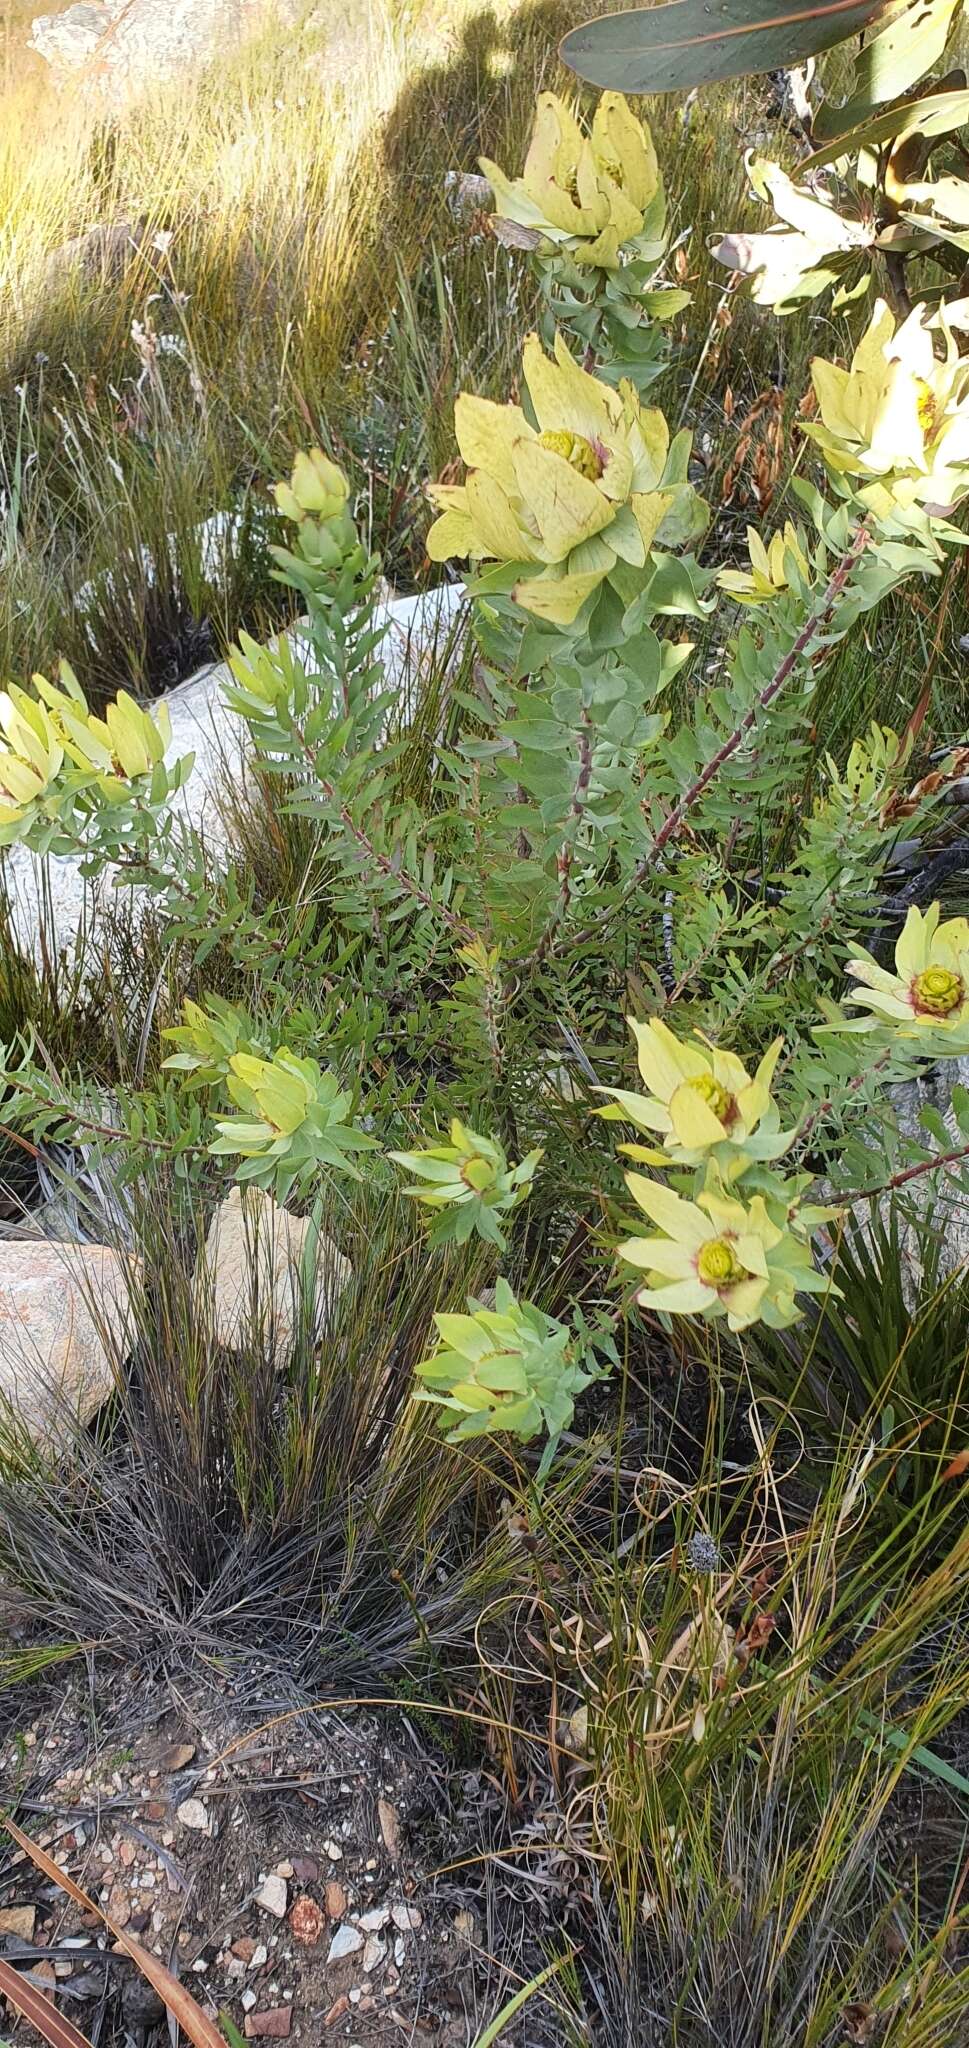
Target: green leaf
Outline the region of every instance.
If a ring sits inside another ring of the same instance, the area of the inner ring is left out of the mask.
[[[854,65],[854,89],[848,101],[838,108],[826,102],[819,110],[813,127],[820,136],[845,135],[846,131],[865,119],[873,109],[905,93],[939,62],[962,10],[962,0],[917,0],[912,4],[896,10],[893,19],[863,45]]]
[[[873,148],[902,134],[919,134],[926,137],[940,136],[953,131],[969,121],[969,91],[961,90],[930,95],[916,103],[909,102],[886,111],[852,128],[805,159],[798,167],[799,175],[818,169],[846,155],[854,155],[862,148]]]
[[[825,0],[809,9],[799,0],[673,0],[673,4],[612,15],[586,24],[568,33],[559,48],[563,61],[581,77],[594,85],[627,93],[684,92],[746,74],[789,68],[857,34],[890,11],[890,0]]]
[[[564,1967],[571,1958],[571,1952],[561,1957],[535,1976],[517,1992],[478,2038],[475,2048],[491,2048],[511,2021],[534,1994],[538,1990]]]

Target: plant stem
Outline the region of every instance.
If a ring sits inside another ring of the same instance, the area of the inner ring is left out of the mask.
[[[770,680],[741,720],[670,812],[647,853],[637,865],[632,886],[637,886],[662,853],[671,839],[677,836],[690,812],[725,765],[740,748],[762,712],[767,710],[788,681],[795,668],[815,637],[829,622],[839,596],[870,537],[867,525],[862,524],[830,579],[819,607],[805,623],[788,653],[779,664]]]
[[[839,1204],[846,1204],[868,1199],[873,1199],[897,1189],[923,1175],[969,1159],[969,1142],[944,1154],[939,1154],[898,1172],[883,1184],[852,1190],[838,1197]]]

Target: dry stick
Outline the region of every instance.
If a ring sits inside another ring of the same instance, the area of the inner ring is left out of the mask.
[[[806,622],[794,643],[755,702],[670,812],[645,855],[639,861],[619,905],[600,919],[594,928],[586,928],[570,937],[569,948],[585,943],[593,935],[600,937],[604,929],[639,886],[671,840],[678,835],[689,814],[727,762],[743,744],[761,714],[767,710],[788,681],[793,671],[813,640],[828,624],[842,590],[870,539],[870,528],[863,522],[830,580],[819,607]]]

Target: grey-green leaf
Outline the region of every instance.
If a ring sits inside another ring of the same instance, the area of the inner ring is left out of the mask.
[[[864,30],[891,10],[891,0],[824,0],[812,7],[799,0],[672,0],[672,4],[620,13],[584,24],[566,35],[561,45],[562,60],[581,77],[596,86],[632,93],[684,92],[737,76],[793,66]]]

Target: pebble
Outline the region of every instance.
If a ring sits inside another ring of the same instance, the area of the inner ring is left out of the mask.
[[[357,1924],[367,1932],[378,1932],[389,1924],[391,1917],[391,1909],[387,1907],[378,1907],[369,1910],[358,1917]]]
[[[255,1896],[255,1904],[262,1910],[279,1919],[283,1919],[286,1915],[288,1902],[288,1889],[286,1880],[274,1872],[263,1880]]]
[[[422,1926],[423,1916],[418,1908],[404,1903],[398,1903],[391,1908],[391,1916],[396,1927],[403,1932],[417,1930]]]
[[[209,1832],[210,1819],[208,1810],[200,1799],[193,1797],[181,1802],[176,1811],[176,1817],[182,1826],[194,1831]]]
[[[343,1886],[337,1880],[332,1880],[325,1886],[324,1899],[327,1914],[332,1919],[338,1920],[342,1919],[347,1910],[348,1900]]]
[[[258,2012],[250,2012],[245,2019],[245,2033],[247,2038],[269,2037],[285,2039],[289,2037],[292,2019],[292,2008],[286,2006]]]
[[[249,2012],[253,2010],[257,2003],[257,1994],[253,1989],[247,1988],[241,1994],[240,2002],[244,2011]]]
[[[340,1845],[332,1839],[327,1839],[324,1843],[324,1849],[327,1856],[331,1862],[336,1862],[342,1860],[343,1855],[343,1851]]]
[[[332,1939],[327,1958],[328,1965],[358,1952],[364,1947],[364,1938],[359,1929],[345,1923],[337,1929]]]
[[[362,1968],[365,1974],[370,1974],[385,1959],[387,1952],[386,1944],[381,1940],[377,1934],[371,1934],[365,1943],[362,1961]]]
[[[314,1946],[320,1939],[325,1923],[324,1915],[319,1905],[308,1894],[303,1894],[295,1902],[290,1913],[290,1925],[295,1940],[302,1945],[309,1947]]]
[[[249,1960],[249,1966],[254,1971],[262,1970],[268,1961],[269,1954],[267,1946],[263,1943],[257,1943],[253,1948]]]

